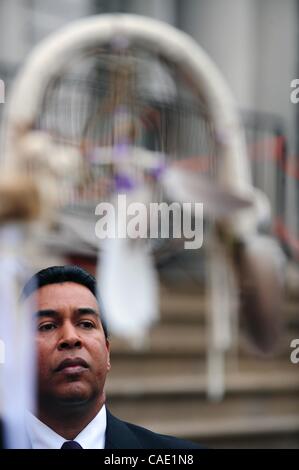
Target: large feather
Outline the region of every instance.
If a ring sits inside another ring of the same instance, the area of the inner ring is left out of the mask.
[[[182,203],[203,203],[205,214],[215,217],[221,217],[230,215],[232,211],[249,208],[253,205],[252,197],[238,194],[233,192],[227,188],[221,187],[216,181],[212,181],[203,176],[181,168],[172,166],[165,169],[161,177],[161,182],[169,199]]]
[[[99,273],[98,277],[100,289],[100,293],[107,316],[108,329],[114,334],[128,339],[137,346],[141,345],[149,329],[158,318],[158,280],[152,256],[147,242],[146,233],[145,238],[131,239],[127,237],[121,239],[116,232],[116,237],[107,238],[101,242],[101,253],[99,259]],[[150,200],[152,194],[145,188],[141,191],[129,193],[127,203],[134,202],[142,202],[146,205]],[[117,229],[126,230],[128,220],[125,213],[123,217],[119,217]],[[141,225],[147,223],[147,214],[146,219],[140,220]]]

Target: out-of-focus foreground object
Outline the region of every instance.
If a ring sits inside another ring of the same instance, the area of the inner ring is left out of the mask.
[[[0,222],[0,330],[4,356],[0,368],[0,387],[1,433],[5,434],[0,438],[6,448],[26,448],[28,444],[25,421],[25,409],[34,409],[35,395],[35,366],[32,311],[28,303],[26,305],[20,301],[20,293],[23,286],[31,272],[29,263],[25,253],[30,243],[28,237],[29,227],[33,220],[37,220],[40,213],[39,195],[35,183],[19,173],[9,172],[3,169],[0,179],[0,195],[1,199]]]

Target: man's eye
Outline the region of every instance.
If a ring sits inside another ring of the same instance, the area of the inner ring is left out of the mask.
[[[46,324],[42,324],[38,326],[38,331],[44,332],[49,331],[50,331],[56,328],[56,325],[53,323],[44,323]]]
[[[86,329],[90,329],[94,328],[94,324],[90,321],[84,320],[86,321],[82,321],[78,324],[83,328]]]

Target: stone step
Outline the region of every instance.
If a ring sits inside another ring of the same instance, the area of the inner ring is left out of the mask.
[[[197,357],[202,357],[206,355],[207,348],[209,341],[207,329],[199,325],[181,324],[168,324],[158,323],[150,332],[146,343],[142,348],[138,349],[134,348],[130,342],[118,337],[111,336],[110,340],[111,344],[111,355],[116,359],[119,357],[130,356],[135,359],[143,358],[149,356],[182,356],[182,357],[195,355]],[[299,338],[299,330],[296,328],[291,328],[284,332],[281,337],[273,355],[277,357],[280,356],[290,356],[291,351],[290,346],[290,342],[295,338]],[[250,354],[259,357],[258,353],[251,344],[245,334],[241,333],[238,339],[238,344],[233,347],[240,355],[246,355]]]
[[[127,356],[125,355],[111,356],[112,369],[110,375],[116,378],[131,377],[142,377],[151,376],[162,377],[187,375],[188,376],[193,375],[196,377],[201,376],[205,376],[207,368],[206,358],[199,355],[167,355]],[[291,363],[289,357],[280,358],[266,357],[261,357],[257,358],[246,356],[241,356],[237,357],[233,354],[225,355],[225,367],[227,372],[233,372],[250,373],[255,370],[260,371],[267,376],[276,372],[285,370],[298,371],[299,365]]]
[[[162,354],[164,355],[139,354],[135,356],[126,354],[118,354],[111,353],[111,361],[112,367],[111,374],[117,377],[123,377],[127,375],[135,376],[151,374],[153,370],[157,376],[163,376],[168,373],[173,374],[178,374],[184,371],[188,374],[204,374],[206,369],[206,364],[204,359],[201,354],[197,355],[192,353],[184,355],[172,355]]]
[[[202,372],[197,374],[193,373],[189,373],[184,370],[170,371],[166,374],[156,373],[155,369],[148,371],[139,371],[139,374],[120,374],[118,370],[112,370],[108,377],[107,384],[107,391],[110,398],[143,397],[147,398],[155,396],[174,395],[181,395],[185,397],[195,395],[205,399],[207,387],[207,377],[205,371],[205,366],[202,366]],[[294,364],[288,364],[282,361],[267,361],[256,363],[252,361],[244,361],[235,366],[228,364],[226,368],[226,395],[237,394],[253,395],[264,393],[299,392],[299,377],[298,370]]]
[[[160,306],[161,322],[166,323],[188,323],[197,324],[195,323],[203,324],[206,322],[208,313],[208,300],[203,295],[185,294],[180,294],[170,291],[165,291],[161,294],[160,301]],[[287,325],[299,327],[299,300],[285,299],[282,308],[282,316]]]
[[[187,422],[174,420],[161,422],[153,422],[147,421],[141,422],[144,426],[156,432],[193,440],[193,441],[201,443],[211,448],[234,448],[238,447],[243,448],[299,448],[299,412],[291,413],[271,415],[261,415],[243,418],[238,416],[212,420],[207,419],[196,422],[187,423]],[[276,444],[272,444],[276,440]],[[288,444],[291,440],[292,444]]]
[[[154,431],[199,441],[203,439],[224,438],[231,436],[246,436],[254,434],[299,433],[299,419],[298,390],[294,393],[284,393],[272,395],[271,392],[258,394],[254,398],[234,395],[219,402],[213,402],[206,400],[202,400],[196,395],[183,399],[179,397],[153,397],[149,400],[134,398],[125,400],[109,398],[108,405],[112,412],[123,419],[148,428]]]

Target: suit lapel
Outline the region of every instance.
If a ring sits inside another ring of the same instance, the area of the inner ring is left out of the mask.
[[[115,417],[111,414],[106,407],[107,415],[107,423],[105,445],[105,449],[137,449],[142,448],[138,440],[127,424],[123,421]]]

